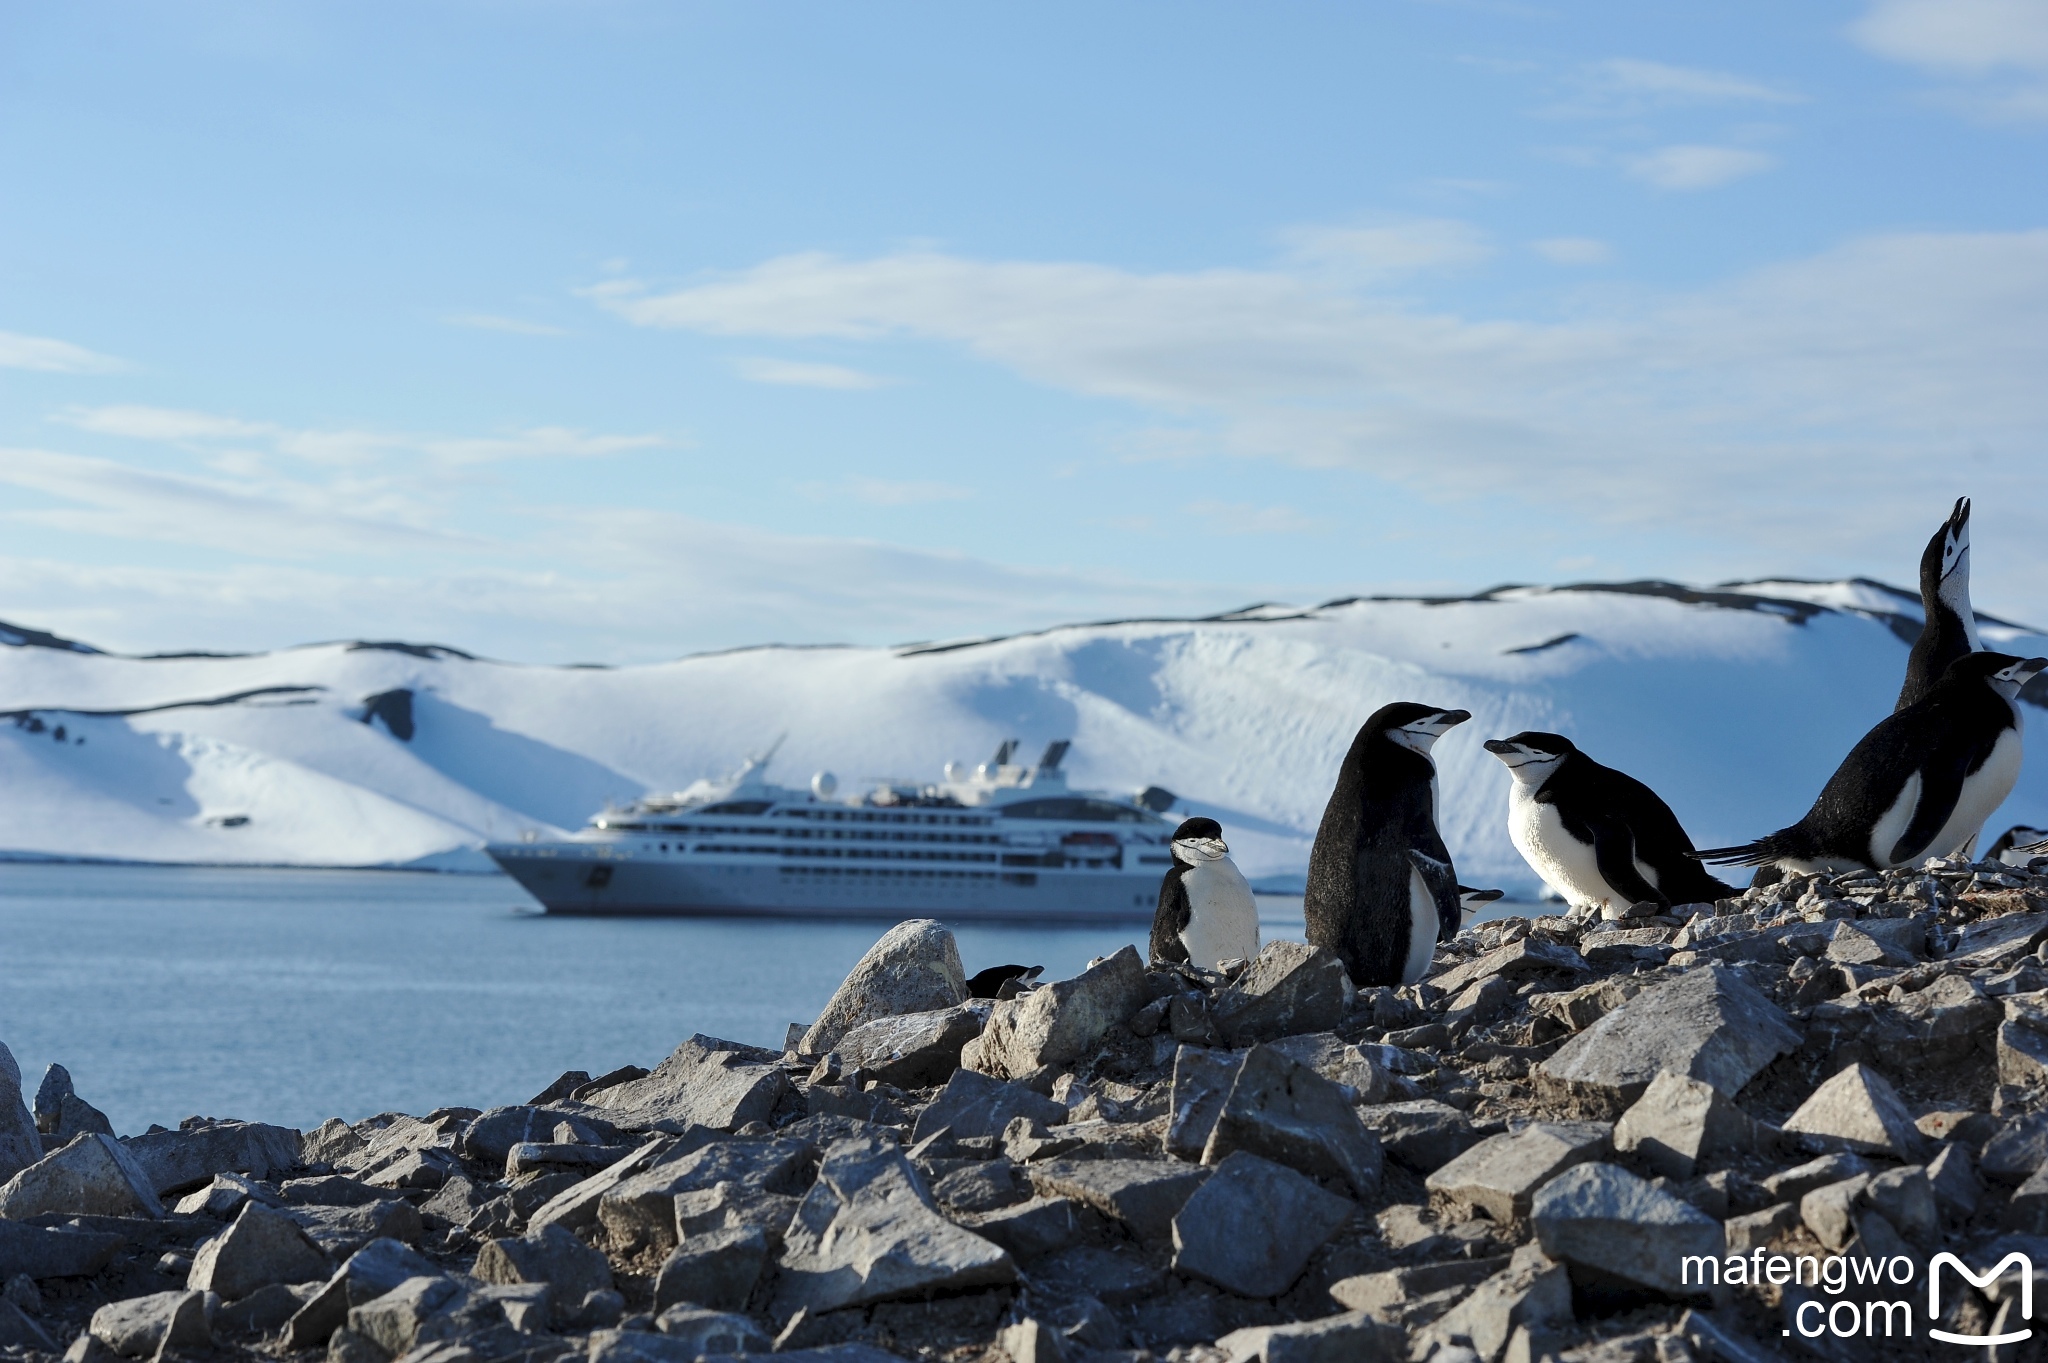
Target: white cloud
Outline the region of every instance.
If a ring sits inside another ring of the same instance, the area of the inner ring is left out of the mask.
[[[835,364],[792,361],[767,357],[742,357],[734,361],[734,368],[744,379],[759,383],[847,391],[869,390],[890,385],[894,380]]]
[[[280,427],[206,413],[128,404],[93,407],[73,407],[57,413],[54,419],[86,431],[151,441],[182,442],[229,438],[268,437],[283,434]]]
[[[1296,228],[1283,233],[1281,239],[1298,261],[1363,282],[1421,271],[1477,264],[1493,254],[1484,234],[1470,223],[1446,219],[1417,219],[1387,223]]]
[[[1182,507],[1183,513],[1205,519],[1211,533],[1230,535],[1293,535],[1325,533],[1331,526],[1328,520],[1306,516],[1292,507],[1280,506],[1261,507],[1248,503],[1229,503],[1217,501],[1199,501]]]
[[[1869,51],[1952,79],[1958,83],[1943,92],[1947,99],[1972,113],[1995,119],[2048,120],[2048,4],[2040,0],[1877,0],[1850,28],[1851,35]]]
[[[1550,323],[1429,311],[1333,285],[1287,261],[1273,268],[1141,274],[1088,263],[983,261],[925,251],[854,260],[803,254],[665,293],[620,286],[599,301],[635,323],[725,335],[927,339],[956,345],[1040,384],[1129,401],[1157,415],[1169,453],[1200,447],[1309,466],[1358,468],[1446,500],[1477,494],[1566,507],[1575,515],[1772,546],[1795,539],[1802,552],[1855,551],[1881,531],[1920,536],[1926,506],[1955,496],[1956,452],[1983,447],[1994,459],[1967,472],[1987,504],[1998,488],[2014,507],[2048,507],[2029,455],[2048,442],[2048,334],[2048,232],[1876,236],[1684,295],[1614,302]],[[2030,553],[2048,570],[2048,513],[2028,512],[2042,524]]]
[[[466,313],[446,316],[442,320],[446,325],[532,336],[559,336],[568,334],[563,328],[516,318],[492,314]]]
[[[120,361],[61,340],[0,331],[0,368],[57,373],[84,374],[114,372],[124,367]]]
[[[1588,265],[1604,263],[1612,258],[1613,252],[1609,244],[1599,239],[1580,237],[1559,237],[1539,240],[1531,243],[1532,249],[1553,263],[1571,265]]]
[[[852,500],[875,506],[905,506],[969,500],[975,495],[971,489],[944,482],[908,480],[902,481],[857,477],[852,477],[836,482],[805,482],[797,485],[795,489],[809,500],[818,501]]]
[[[1775,158],[1765,153],[1747,149],[1721,146],[1683,144],[1663,147],[1645,155],[1629,159],[1626,164],[1631,175],[1657,188],[1682,191],[1694,191],[1715,188],[1772,168],[1776,163]]]
[[[1664,103],[1795,103],[1804,97],[1742,76],[1637,59],[1615,58],[1595,64],[1592,70],[1593,81],[1605,89],[1624,94],[1642,96]]]

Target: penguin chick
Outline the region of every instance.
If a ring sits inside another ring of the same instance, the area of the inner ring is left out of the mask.
[[[1948,519],[1925,546],[1920,565],[1920,586],[1924,623],[1909,656],[1906,675],[1895,705],[1895,713],[1925,698],[1955,659],[1982,650],[1970,597],[1970,502],[1967,497],[1958,499]]]
[[[1400,701],[1377,710],[1361,728],[1342,763],[1312,848],[1304,905],[1308,942],[1338,954],[1357,987],[1416,983],[1428,972],[1436,942],[1455,936],[1462,915],[1455,869],[1436,825],[1436,769],[1429,752],[1440,735],[1471,717],[1469,712]]]
[[[1220,826],[1214,819],[1198,817],[1185,820],[1174,832],[1170,846],[1173,864],[1163,878],[1150,943],[1151,958],[1157,963],[1180,962],[1215,971],[1222,961],[1255,958],[1259,949],[1259,929],[1256,903],[1251,888],[1229,857]]]
[[[2002,653],[1974,652],[1955,660],[1924,699],[1880,721],[1851,750],[1801,821],[1748,844],[1699,852],[1701,860],[1751,866],[1773,861],[1789,873],[1831,873],[1854,869],[1891,869],[1972,843],[1987,818],[2009,796],[2021,767],[2023,717],[2015,700],[2023,685],[2048,667],[2048,658],[2023,659]]]
[[[1694,856],[1694,846],[1668,805],[1641,781],[1594,761],[1562,735],[1526,730],[1506,739],[1488,739],[1483,746],[1509,768],[1512,778],[1508,818],[1510,838],[1533,871],[1575,908],[1622,909],[1645,900],[1667,908],[1676,903],[1709,902],[1737,894],[1736,889],[1710,875]]]

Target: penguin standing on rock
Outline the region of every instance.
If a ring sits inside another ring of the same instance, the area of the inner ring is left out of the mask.
[[[1461,922],[1461,895],[1452,861],[1436,825],[1436,769],[1429,752],[1439,736],[1471,717],[1469,712],[1401,701],[1381,708],[1362,727],[1343,761],[1312,849],[1304,903],[1308,943],[1334,951],[1358,987],[1414,983],[1428,972],[1436,942],[1453,937]]]
[[[2048,854],[2048,829],[2023,825],[2015,825],[2004,832],[1986,851],[1983,859],[1989,861],[2002,861],[2009,865],[2024,867],[2035,857]]]
[[[1920,563],[1920,587],[1924,616],[1924,624],[1909,656],[1906,677],[1894,708],[1896,713],[1925,698],[1957,658],[1982,650],[1969,593],[1970,559],[1969,521],[1970,500],[1959,497],[1947,521],[1928,542]]]
[[[1174,832],[1170,846],[1173,864],[1162,881],[1150,942],[1150,956],[1155,963],[1182,962],[1207,970],[1216,970],[1223,961],[1254,958],[1259,951],[1259,929],[1256,902],[1248,882],[1230,859],[1220,825],[1213,819],[1199,817],[1186,820]]]
[[[1832,873],[1854,869],[1891,869],[1972,844],[1987,817],[2010,795],[2021,767],[2023,718],[2015,699],[2023,686],[2048,667],[2048,658],[2023,659],[2002,653],[1973,652],[1955,660],[1924,699],[1882,720],[1852,749],[1801,821],[1746,845],[1698,852],[1700,859],[1727,864],[1776,864],[1788,873]]]
[[[1506,739],[1488,739],[1483,746],[1509,768],[1512,778],[1508,829],[1514,845],[1538,876],[1574,907],[1621,910],[1645,900],[1666,908],[1676,903],[1710,902],[1738,892],[1709,874],[1694,856],[1694,847],[1670,808],[1647,785],[1584,754],[1568,739],[1553,733],[1526,730]]]

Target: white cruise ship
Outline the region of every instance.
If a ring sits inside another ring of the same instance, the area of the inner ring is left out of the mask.
[[[1012,763],[1018,744],[1011,739],[982,767],[948,763],[943,780],[930,786],[885,782],[854,798],[839,798],[836,778],[820,771],[806,790],[777,787],[763,778],[774,747],[722,780],[702,780],[674,795],[650,795],[621,808],[607,808],[566,839],[492,843],[484,850],[553,914],[871,916],[1090,922],[1151,917],[1168,863],[1172,824],[1161,817],[1175,797],[1155,787],[1129,798],[1069,789],[1060,765],[1070,743],[1052,742],[1034,767]]]

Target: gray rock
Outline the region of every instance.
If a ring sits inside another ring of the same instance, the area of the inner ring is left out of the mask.
[[[554,1141],[556,1129],[566,1123],[577,1132],[577,1140],[588,1145],[610,1144],[613,1133],[605,1123],[593,1124],[588,1116],[571,1107],[527,1104],[488,1109],[465,1125],[454,1144],[454,1152],[464,1160],[493,1169],[504,1168],[512,1148],[519,1144]]]
[[[1266,944],[1241,978],[1209,999],[1209,1013],[1225,1043],[1236,1048],[1292,1035],[1332,1031],[1342,1023],[1350,983],[1338,957],[1328,949],[1279,939]]]
[[[231,1302],[265,1286],[326,1279],[333,1268],[327,1257],[296,1222],[256,1201],[247,1201],[231,1227],[203,1244],[194,1258],[186,1283],[192,1290],[212,1292]]]
[[[63,1144],[82,1134],[115,1134],[107,1116],[71,1090],[69,1076],[62,1066],[51,1065],[37,1094],[35,1118],[38,1129],[46,1139]],[[52,1074],[62,1075],[62,1081],[55,1092],[50,1092]]]
[[[937,921],[920,919],[899,923],[874,944],[846,977],[797,1048],[803,1053],[817,1055],[835,1050],[844,1034],[875,1019],[956,1007],[968,999],[965,976],[953,934]]]
[[[478,1254],[473,1272],[478,1279],[487,1283],[549,1283],[556,1301],[579,1304],[588,1294],[613,1288],[610,1264],[603,1253],[582,1243],[573,1233],[558,1224],[547,1226],[516,1239],[501,1239],[488,1242]]]
[[[1216,1346],[1230,1363],[1399,1363],[1407,1357],[1405,1339],[1399,1330],[1381,1323],[1360,1311],[1311,1321],[1240,1328],[1216,1340]]]
[[[439,1189],[419,1206],[422,1219],[431,1225],[465,1226],[490,1202],[490,1197],[469,1177],[457,1176],[447,1179]]]
[[[627,1180],[665,1163],[682,1158],[707,1144],[705,1140],[679,1140],[664,1134],[647,1141],[636,1153],[588,1178],[577,1181],[551,1197],[528,1217],[529,1229],[535,1229],[548,1224],[559,1223],[572,1230],[596,1224],[602,1198]]]
[[[779,1104],[794,1091],[773,1056],[699,1034],[684,1042],[649,1075],[586,1095],[585,1100],[620,1129],[679,1132],[696,1125],[729,1132],[755,1121],[767,1122]]]
[[[1198,1045],[1180,1045],[1176,1051],[1170,1093],[1170,1116],[1163,1144],[1168,1153],[1184,1160],[1199,1161],[1245,1058],[1241,1052],[1222,1051]]]
[[[406,1354],[416,1346],[456,1338],[490,1323],[490,1315],[455,1280],[444,1276],[414,1277],[371,1301],[349,1308],[347,1331],[365,1337],[394,1358]]]
[[[1979,1155],[1979,1171],[1987,1180],[2008,1186],[2018,1185],[2048,1161],[2048,1110],[2036,1110],[2010,1119],[1986,1141]]]
[[[694,1363],[707,1358],[693,1341],[644,1330],[607,1329],[593,1332],[588,1341],[586,1363]]]
[[[230,1220],[252,1199],[273,1205],[279,1200],[278,1196],[262,1186],[237,1174],[219,1174],[205,1187],[186,1194],[172,1208],[178,1216],[208,1216],[223,1220]]]
[[[43,1155],[40,1134],[25,1102],[18,1064],[6,1046],[0,1043],[0,1180],[6,1180],[40,1160]]]
[[[1962,1146],[1946,1142],[1927,1166],[1927,1178],[1936,1198],[1937,1206],[1943,1214],[1957,1221],[1967,1220],[1976,1211],[1982,1189],[1967,1152]]]
[[[1022,1260],[1035,1259],[1070,1247],[1080,1234],[1081,1228],[1074,1201],[1064,1197],[1033,1197],[1023,1202],[984,1213],[961,1215],[960,1224]]]
[[[1110,1028],[1127,1020],[1148,1002],[1143,962],[1134,948],[1127,946],[1072,978],[1051,983],[995,1005],[982,1034],[963,1048],[962,1066],[1002,1079],[1037,1081],[1057,1067],[1091,1055]]]
[[[287,1349],[296,1350],[324,1345],[336,1330],[346,1326],[349,1309],[376,1299],[410,1279],[436,1276],[441,1271],[423,1256],[394,1239],[376,1240],[353,1253],[324,1285],[305,1302],[286,1324],[284,1343]]]
[[[0,1300],[0,1349],[19,1349],[54,1354],[60,1351],[58,1346],[38,1322],[28,1315],[12,1300]]]
[[[326,1175],[284,1181],[278,1187],[278,1197],[285,1204],[315,1206],[361,1206],[390,1199],[391,1192],[343,1175]],[[216,1179],[240,1177],[233,1175],[220,1175]]]
[[[1855,923],[1845,920],[1836,921],[1825,954],[1827,960],[1838,963],[1856,965],[1902,967],[1914,964],[1915,956],[1864,931]]]
[[[1798,1047],[1801,1037],[1782,1011],[1728,967],[1713,965],[1694,969],[1632,997],[1567,1042],[1536,1071],[1547,1080],[1617,1111],[1639,1099],[1660,1070],[1699,1080],[1732,1097],[1771,1060]]]
[[[617,1251],[629,1255],[647,1247],[664,1253],[676,1243],[676,1200],[679,1195],[729,1183],[770,1193],[799,1195],[807,1189],[813,1149],[805,1142],[788,1138],[720,1141],[677,1160],[629,1177],[599,1198],[598,1217]]]
[[[996,1342],[998,1347],[1011,1363],[1067,1363],[1067,1353],[1062,1336],[1057,1329],[1034,1317],[1027,1318],[1004,1327],[999,1333]]]
[[[662,1264],[655,1283],[654,1307],[659,1312],[682,1303],[714,1310],[743,1310],[767,1265],[770,1251],[768,1234],[759,1226],[720,1228],[692,1235],[672,1252]]]
[[[1929,1244],[1939,1229],[1940,1215],[1935,1193],[1924,1166],[1913,1165],[1884,1171],[1874,1176],[1864,1194],[1866,1204],[1909,1241],[1921,1244]]]
[[[776,1297],[776,1315],[781,1318],[801,1308],[814,1313],[933,1292],[1011,1283],[1016,1277],[1013,1259],[996,1245],[950,1223],[938,1213],[917,1172],[894,1146],[848,1139],[830,1147],[821,1162],[817,1178],[787,1230]]]
[[[1413,1172],[1428,1175],[1483,1139],[1466,1114],[1436,1099],[1420,1099],[1365,1107],[1357,1110],[1358,1120],[1379,1139],[1386,1155]]]
[[[1491,978],[1501,978],[1516,981],[1543,974],[1583,974],[1590,968],[1585,959],[1569,946],[1537,936],[1529,936],[1495,949],[1430,979],[1427,983],[1448,995],[1455,995],[1472,985]]]
[[[1782,1202],[1757,1212],[1724,1219],[1724,1235],[1727,1254],[1745,1254],[1757,1248],[1771,1245],[1802,1223],[1797,1203]]]
[[[113,1137],[89,1133],[17,1173],[0,1188],[0,1218],[22,1220],[50,1214],[161,1217],[164,1210],[147,1175]]]
[[[1823,1245],[1839,1252],[1858,1232],[1855,1214],[1872,1177],[1867,1172],[1848,1179],[1814,1188],[1803,1195],[1799,1204],[1800,1219]]]
[[[4,1288],[0,1288],[0,1298],[25,1311],[40,1311],[43,1307],[43,1297],[33,1278],[26,1274],[18,1273],[6,1278]]]
[[[1108,1159],[1100,1160],[1057,1160],[1028,1167],[1031,1184],[1041,1196],[1066,1197],[1122,1224],[1140,1240],[1162,1243],[1171,1239],[1173,1219],[1210,1174],[1210,1170],[1154,1160]]]
[[[685,1241],[709,1231],[758,1226],[776,1243],[802,1201],[800,1196],[769,1192],[739,1182],[720,1182],[712,1187],[678,1193],[673,1200],[674,1240]]]
[[[1796,1201],[1815,1188],[1869,1172],[1869,1165],[1859,1156],[1846,1152],[1834,1152],[1766,1178],[1762,1182],[1763,1190],[1774,1199]]]
[[[1924,1143],[1912,1117],[1888,1080],[1865,1064],[1852,1063],[1824,1082],[1783,1124],[1784,1132],[1816,1136],[1861,1152],[1885,1154],[1902,1160],[1914,1158]]]
[[[164,1292],[113,1302],[96,1309],[89,1324],[89,1334],[115,1353],[128,1357],[147,1357],[157,1354],[161,1348],[180,1346],[208,1347],[213,1343],[202,1292],[185,1290]]]
[[[348,1123],[339,1118],[329,1118],[316,1131],[302,1135],[299,1161],[302,1165],[331,1164],[365,1148],[367,1143]]]
[[[769,1353],[774,1341],[746,1316],[678,1304],[663,1310],[655,1321],[661,1333],[694,1349],[697,1355]]]
[[[1248,1052],[1203,1151],[1203,1163],[1213,1165],[1235,1150],[1249,1151],[1314,1176],[1340,1179],[1361,1199],[1376,1197],[1383,1168],[1379,1139],[1362,1125],[1338,1086],[1270,1046],[1259,1045]]]
[[[2001,1083],[2037,1090],[2048,1086],[2048,1034],[2017,1021],[2009,1020],[1999,1024],[1996,1035],[1996,1059],[1998,1076]]]
[[[1026,1116],[1049,1126],[1068,1120],[1065,1106],[1019,1083],[1009,1082],[969,1069],[956,1070],[936,1099],[921,1112],[912,1134],[913,1143],[922,1141],[942,1130],[950,1130],[955,1139],[982,1137],[1000,1138],[1012,1120]]]
[[[1430,1342],[1440,1345],[1433,1357],[1447,1362],[1457,1356],[1449,1351],[1459,1341],[1466,1341],[1475,1356],[1490,1363],[1501,1358],[1516,1330],[1534,1330],[1570,1323],[1573,1319],[1571,1283],[1565,1266],[1548,1258],[1537,1244],[1525,1244],[1513,1254],[1507,1267],[1485,1280],[1418,1336],[1418,1352]]]
[[[1573,1166],[1536,1192],[1530,1216],[1545,1254],[1676,1297],[1699,1290],[1682,1283],[1682,1263],[1687,1256],[1722,1256],[1724,1247],[1722,1224],[1685,1202],[1614,1165],[1598,1162]]]
[[[268,1335],[282,1329],[320,1290],[319,1284],[285,1284],[279,1283],[260,1288],[238,1301],[220,1306],[215,1313],[213,1327],[216,1332],[233,1336]]]
[[[1240,1150],[1226,1157],[1172,1220],[1173,1270],[1249,1298],[1276,1297],[1287,1291],[1300,1276],[1310,1258],[1354,1213],[1357,1206],[1291,1169]]]
[[[415,1245],[424,1233],[424,1223],[417,1209],[404,1200],[392,1199],[353,1207],[307,1206],[280,1208],[279,1212],[299,1224],[314,1242],[334,1259],[344,1259],[377,1239],[392,1239]]]
[[[1535,1191],[1565,1169],[1610,1154],[1610,1128],[1599,1123],[1532,1123],[1518,1131],[1492,1136],[1467,1150],[1428,1176],[1424,1184],[1434,1196],[1456,1204],[1477,1208],[1504,1225],[1527,1217]]]
[[[1413,1094],[1413,1087],[1402,1085],[1394,1073],[1377,1058],[1380,1047],[1372,1048],[1373,1053],[1345,1041],[1335,1033],[1310,1033],[1278,1039],[1271,1044],[1275,1050],[1304,1065],[1349,1092],[1350,1102],[1374,1105],[1385,1100],[1399,1087],[1404,1093]]]
[[[547,1329],[554,1315],[553,1292],[547,1284],[486,1284],[473,1289],[475,1296],[496,1306],[508,1324],[522,1333],[532,1333]]]
[[[1616,1150],[1634,1154],[1658,1173],[1680,1180],[1690,1178],[1702,1157],[1753,1148],[1756,1142],[1756,1125],[1725,1093],[1702,1081],[1661,1071],[1641,1096],[1620,1118],[1612,1133]]]
[[[908,1089],[943,1083],[959,1067],[964,1046],[979,1036],[994,1005],[988,1000],[971,1000],[956,1006],[889,1017],[878,1017],[852,1028],[839,1038],[835,1048],[848,1069],[861,1069],[880,1082]]]
[[[1147,1256],[1131,1248],[1109,1249],[1080,1245],[1049,1257],[1035,1266],[1031,1274],[1032,1291],[1053,1300],[1081,1301],[1085,1307],[1091,1304],[1124,1306],[1155,1298],[1165,1289],[1167,1274]]]
[[[368,1181],[379,1171],[424,1151],[436,1150],[448,1153],[458,1133],[452,1122],[438,1120],[431,1122],[400,1114],[363,1123],[359,1134],[365,1135],[366,1142],[361,1148],[333,1161],[336,1169]]]
[[[429,1191],[439,1188],[458,1167],[451,1153],[437,1146],[409,1151],[362,1174],[363,1181],[374,1187],[393,1190]]]
[[[153,1132],[127,1138],[122,1143],[160,1195],[207,1184],[216,1174],[233,1172],[268,1181],[298,1166],[302,1139],[297,1130],[257,1123],[218,1121],[170,1131]]]
[[[1395,1324],[1408,1325],[1410,1312],[1427,1311],[1432,1318],[1453,1302],[1455,1297],[1509,1266],[1507,1255],[1486,1258],[1454,1260],[1352,1276],[1330,1284],[1329,1296],[1347,1310],[1367,1312]]]
[[[1029,1188],[1020,1183],[1016,1164],[1006,1157],[998,1156],[989,1160],[975,1161],[945,1174],[932,1185],[932,1192],[939,1202],[960,1212],[979,1213],[997,1210],[1025,1200],[1031,1196]]]
[[[0,1280],[10,1280],[22,1274],[33,1280],[63,1277],[86,1277],[98,1273],[127,1241],[123,1235],[109,1232],[34,1226],[0,1219]]]

